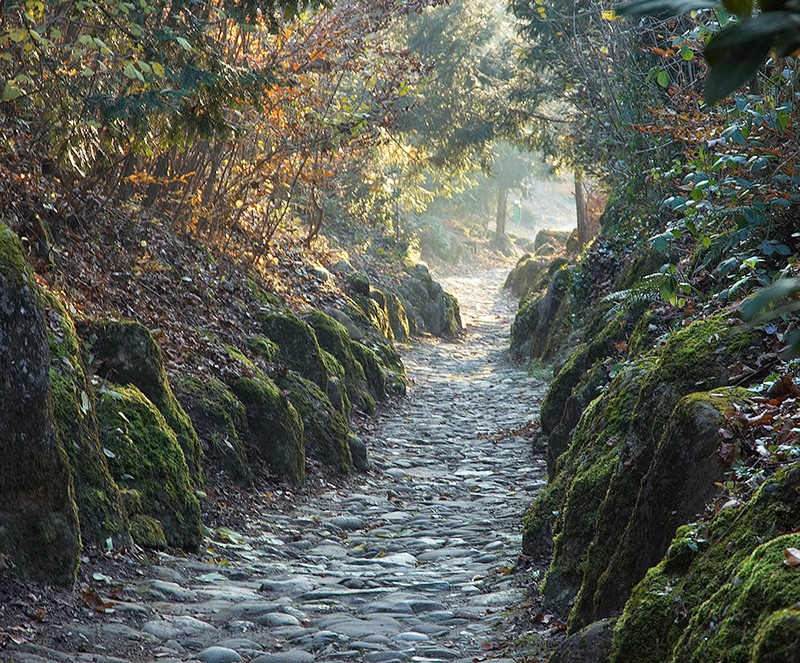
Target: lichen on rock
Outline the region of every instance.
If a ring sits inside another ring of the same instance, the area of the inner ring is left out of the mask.
[[[55,425],[49,377],[50,356],[39,288],[25,259],[18,238],[8,227],[0,223],[0,384],[0,401],[3,406],[3,415],[0,419],[0,445],[4,458],[0,472],[0,554],[7,555],[21,577],[68,585],[75,581],[80,547],[79,525],[67,455],[59,441]]]

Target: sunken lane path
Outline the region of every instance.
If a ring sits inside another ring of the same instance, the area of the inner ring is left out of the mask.
[[[50,661],[204,661],[208,663],[302,663],[314,661],[448,661],[503,660],[493,645],[509,636],[509,608],[523,596],[516,577],[508,573],[519,555],[522,512],[544,483],[544,460],[531,454],[529,439],[508,433],[535,419],[546,383],[503,358],[516,305],[501,289],[505,269],[474,276],[443,279],[443,285],[460,299],[467,335],[454,341],[424,340],[405,349],[404,358],[413,383],[406,398],[381,412],[367,438],[373,470],[353,478],[348,485],[297,499],[291,509],[253,514],[251,528],[210,544],[229,561],[225,566],[163,555],[138,578],[125,581],[131,605],[80,624],[61,624],[60,650],[85,653],[59,658],[52,649],[29,647],[19,663]]]

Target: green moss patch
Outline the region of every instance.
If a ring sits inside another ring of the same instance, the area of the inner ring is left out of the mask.
[[[169,545],[192,550],[197,548],[202,540],[201,513],[184,455],[174,432],[156,406],[136,387],[104,384],[98,393],[97,412],[101,442],[110,455],[109,467],[119,486],[138,491],[142,513],[129,516],[143,515],[159,521]]]
[[[190,377],[177,382],[176,392],[181,403],[188,413],[203,445],[205,463],[222,470],[235,481],[246,486],[252,485],[253,479],[247,457],[244,441],[250,438],[246,409],[225,384],[215,379],[206,380]]]
[[[303,483],[305,476],[305,455],[303,437],[303,423],[297,411],[272,380],[262,374],[254,377],[244,377],[234,380],[231,385],[232,392],[245,407],[250,436],[249,441],[257,454],[265,460],[271,471],[281,478],[287,479],[297,484]]]
[[[57,436],[49,381],[50,353],[39,288],[25,259],[18,238],[10,229],[0,223],[0,376],[0,401],[3,411],[0,421],[0,449],[3,455],[0,474],[0,553],[9,557],[21,577],[68,585],[74,581],[78,565],[80,545],[79,528],[68,458]]]
[[[105,547],[110,539],[111,545],[123,547],[129,544],[130,538],[126,513],[121,500],[119,488],[109,472],[107,460],[100,443],[95,412],[94,392],[87,378],[82,347],[71,318],[55,295],[43,291],[51,357],[49,374],[53,397],[55,420],[59,438],[69,458],[80,521],[82,541]]]
[[[333,406],[327,397],[316,384],[294,372],[290,371],[278,379],[278,386],[289,394],[289,399],[302,420],[306,455],[319,461],[343,473],[348,473],[353,464],[348,440],[350,433],[346,420]]]
[[[81,321],[79,328],[94,357],[92,367],[98,375],[120,385],[132,385],[138,388],[157,408],[173,431],[184,454],[190,477],[196,485],[202,485],[202,450],[200,442],[188,416],[175,397],[167,378],[160,349],[146,327],[133,321],[96,320],[92,321]]]
[[[349,400],[358,407],[368,413],[374,412],[375,406],[374,396],[370,392],[364,369],[353,354],[352,343],[346,329],[339,323],[331,317],[319,311],[314,311],[308,315],[308,321],[316,333],[320,346],[334,357],[341,366],[344,372],[344,383]]]

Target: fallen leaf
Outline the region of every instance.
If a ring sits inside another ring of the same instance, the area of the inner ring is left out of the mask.
[[[784,563],[786,566],[793,567],[800,566],[800,549],[791,547],[784,550]]]
[[[82,591],[81,596],[83,601],[86,606],[98,612],[105,613],[108,609],[112,607],[112,604],[103,600],[97,592],[89,588],[87,588]]]

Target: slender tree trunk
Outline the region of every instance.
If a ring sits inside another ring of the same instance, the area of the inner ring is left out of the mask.
[[[501,238],[505,235],[506,229],[507,204],[508,200],[508,189],[504,184],[499,184],[496,223],[496,229],[495,233],[497,238]]]
[[[589,242],[592,238],[588,222],[587,198],[585,186],[582,172],[577,168],[574,174],[574,183],[578,237],[579,245],[581,248]]]

